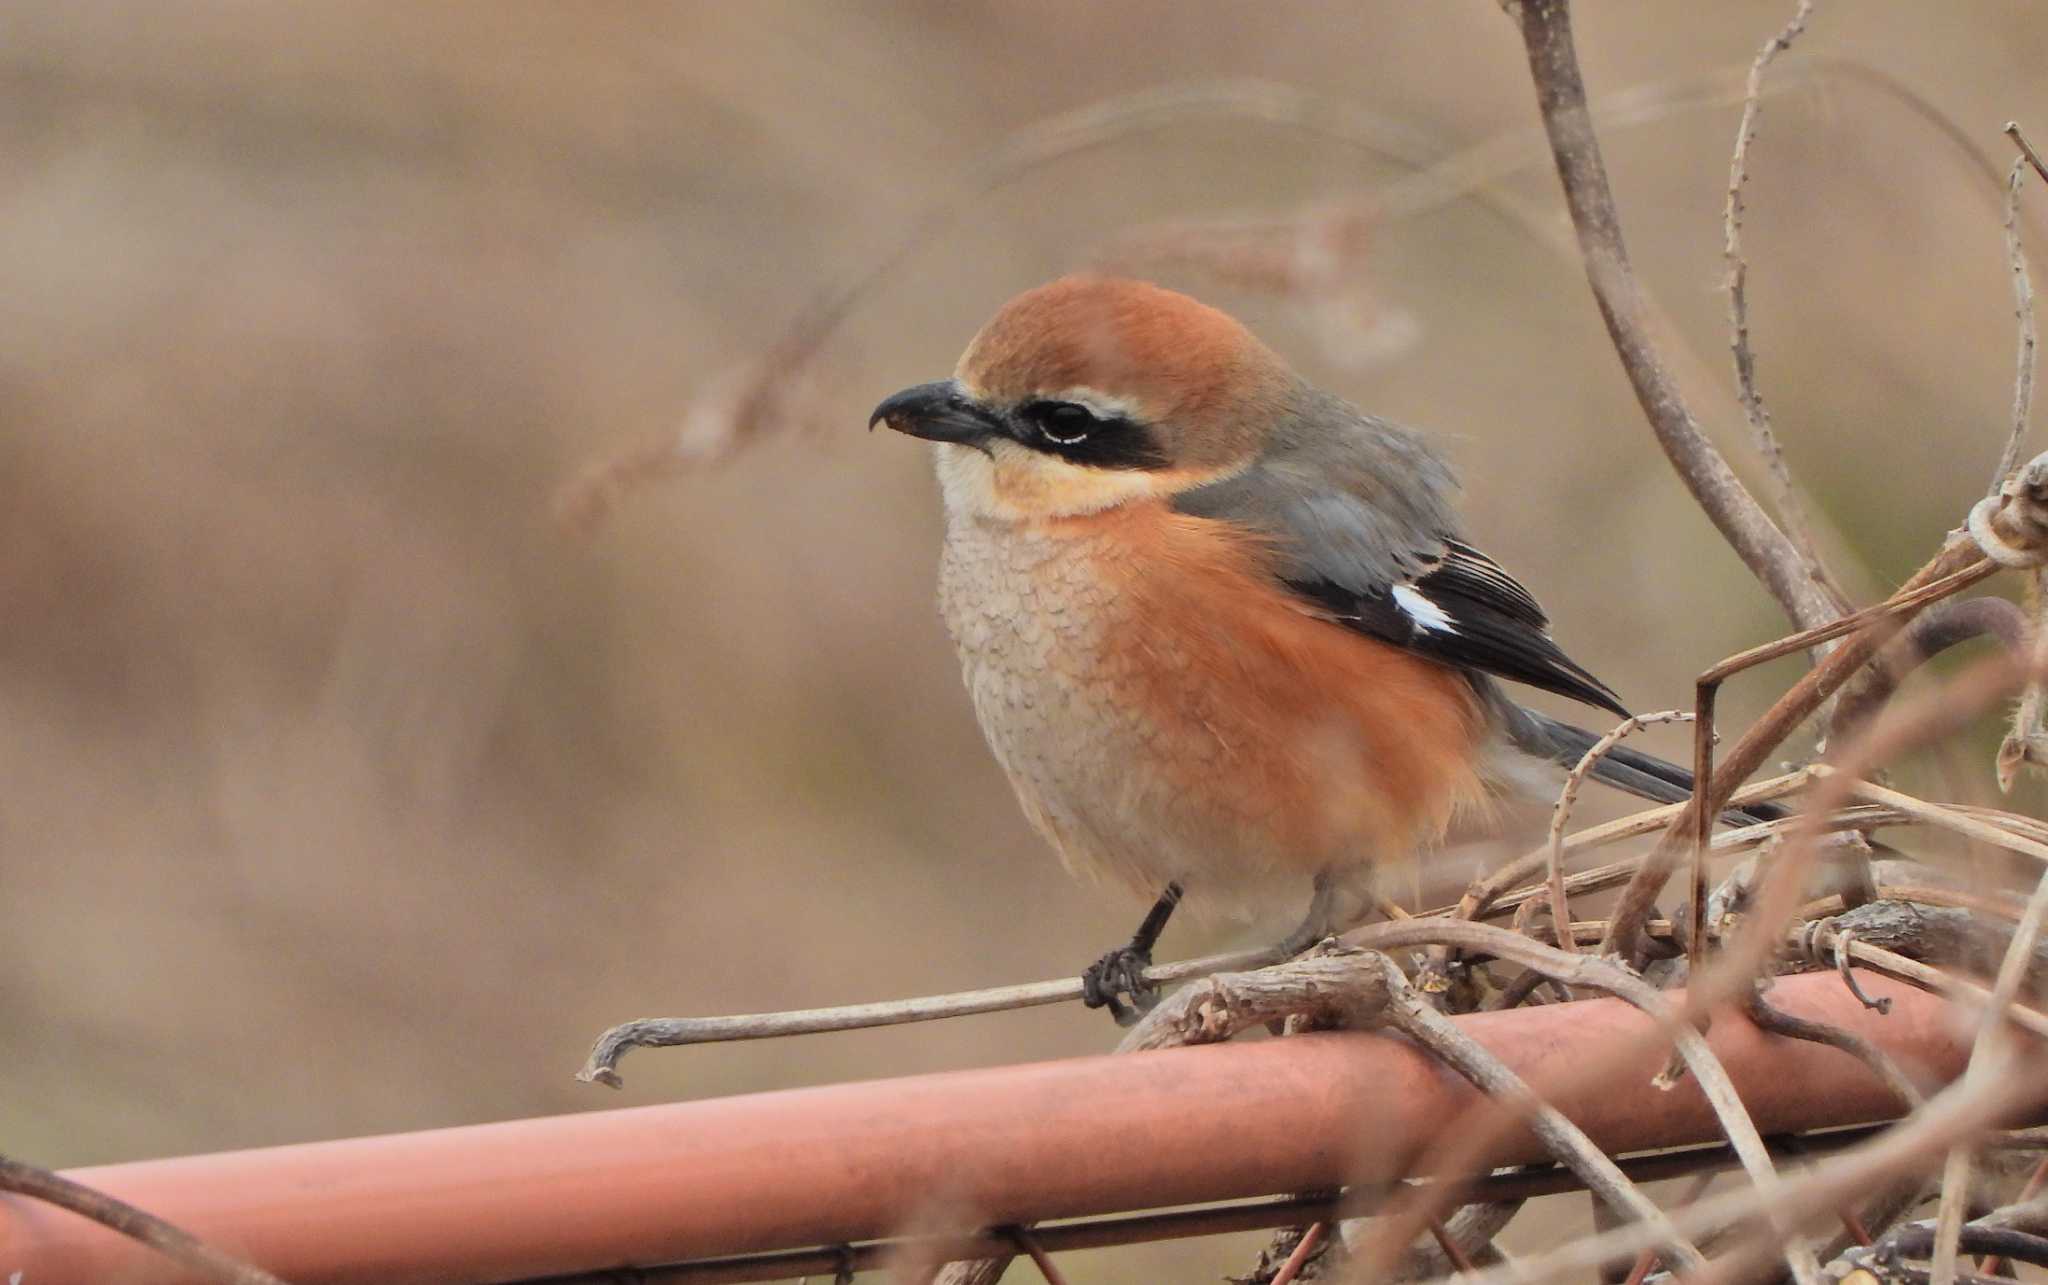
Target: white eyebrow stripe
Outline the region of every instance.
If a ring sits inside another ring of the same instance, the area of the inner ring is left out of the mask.
[[[1396,606],[1422,629],[1426,631],[1457,634],[1456,624],[1452,617],[1410,584],[1395,584],[1390,591]]]
[[[1119,419],[1140,420],[1135,402],[1085,386],[1076,386],[1063,390],[1055,395],[1051,400],[1070,402],[1082,406],[1099,419],[1106,421]]]

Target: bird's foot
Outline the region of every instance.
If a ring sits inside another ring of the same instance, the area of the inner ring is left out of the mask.
[[[1107,953],[1084,972],[1081,979],[1084,1004],[1090,1008],[1106,1007],[1119,1026],[1127,1027],[1134,1024],[1157,1003],[1159,989],[1143,975],[1152,962],[1150,952],[1128,943]],[[1130,997],[1127,1004],[1122,996]]]

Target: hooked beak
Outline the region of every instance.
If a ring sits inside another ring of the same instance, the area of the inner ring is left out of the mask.
[[[958,443],[986,451],[989,439],[1006,434],[1000,418],[965,395],[953,380],[920,384],[892,395],[877,406],[869,422],[870,431],[878,422],[905,434],[936,442]]]

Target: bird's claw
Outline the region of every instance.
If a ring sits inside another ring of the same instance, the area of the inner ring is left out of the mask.
[[[1131,945],[1124,945],[1108,952],[1084,972],[1081,979],[1083,1003],[1090,1008],[1106,1008],[1120,1027],[1132,1026],[1157,1003],[1158,987],[1145,978],[1145,971],[1152,964],[1150,953]],[[1127,1004],[1122,996],[1130,997]]]

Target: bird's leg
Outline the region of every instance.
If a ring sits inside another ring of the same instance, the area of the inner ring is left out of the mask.
[[[1142,976],[1152,962],[1152,950],[1183,895],[1181,884],[1169,883],[1126,944],[1110,951],[1085,971],[1082,978],[1084,1004],[1090,1008],[1107,1007],[1119,1026],[1130,1026],[1157,1001],[1157,989]],[[1119,995],[1128,995],[1131,1003],[1125,1004]]]
[[[1335,883],[1327,870],[1315,875],[1311,901],[1302,922],[1277,944],[1276,950],[1285,958],[1293,958],[1320,942],[1332,931],[1336,894]]]

